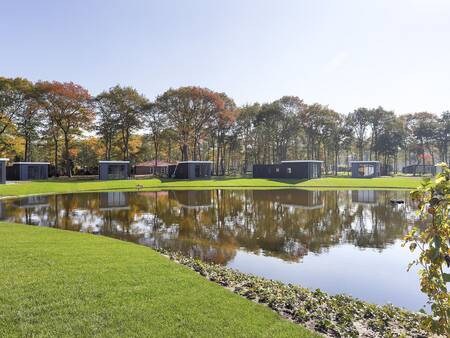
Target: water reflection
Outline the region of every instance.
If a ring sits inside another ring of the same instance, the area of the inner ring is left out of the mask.
[[[332,260],[335,265],[351,274],[356,281],[363,274],[367,284],[367,277],[378,273],[369,266],[363,271],[352,270],[352,255],[362,256],[361,249],[375,250],[377,258],[394,261],[399,258],[387,253],[390,247],[395,247],[416,219],[406,191],[315,191],[293,190],[216,190],[143,192],[108,192],[29,197],[21,199],[2,201],[0,205],[0,218],[5,220],[43,226],[51,226],[69,230],[97,233],[153,247],[180,251],[187,255],[286,281],[308,284],[308,279],[303,276],[288,276],[287,271],[301,271],[302,267],[312,269],[304,258],[313,255],[325,266],[331,261],[329,254],[338,247],[352,253],[340,261]],[[334,280],[331,285],[315,280],[311,287],[323,287],[330,292],[347,292],[342,281]],[[390,205],[390,199],[405,199],[405,205]],[[412,273],[403,277],[402,283],[415,280]],[[418,295],[413,304],[416,310],[423,298]],[[397,264],[399,273],[403,273],[406,265]],[[385,303],[387,299],[380,299],[377,295],[373,302]],[[400,300],[398,305],[410,306],[408,302]]]

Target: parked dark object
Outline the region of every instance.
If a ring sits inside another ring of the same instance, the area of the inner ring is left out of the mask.
[[[99,179],[102,180],[127,179],[130,175],[130,161],[99,161]]]
[[[48,172],[49,162],[15,162],[10,166],[6,168],[6,178],[9,180],[39,180],[48,179]]]
[[[263,164],[253,165],[253,178],[281,178],[304,179],[321,178],[321,169],[323,161],[309,160],[294,160],[292,161],[282,161],[281,164]]]
[[[425,165],[416,164],[412,165],[409,165],[402,168],[402,173],[406,174],[421,175],[430,174],[434,176],[437,172],[437,167],[434,165]]]
[[[368,178],[379,177],[381,174],[381,165],[379,161],[350,161],[352,176],[354,178]]]
[[[6,167],[7,161],[10,159],[4,158],[0,158],[0,184],[5,184],[6,182]]]
[[[211,177],[212,165],[212,161],[183,161],[175,165],[170,165],[168,168],[169,173],[169,177],[177,179],[210,179]]]

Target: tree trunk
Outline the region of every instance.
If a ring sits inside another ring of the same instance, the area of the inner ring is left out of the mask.
[[[64,131],[64,139],[65,155],[66,173],[66,174],[68,177],[72,177],[71,168],[70,158],[69,149],[69,140],[67,132]]]

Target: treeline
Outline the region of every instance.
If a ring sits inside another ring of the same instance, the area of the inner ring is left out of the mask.
[[[168,90],[151,101],[134,88],[116,86],[94,97],[82,86],[72,83],[40,81],[34,83],[24,78],[0,78],[0,150],[3,156],[16,161],[46,160],[54,164],[58,173],[70,175],[76,170],[95,167],[99,159],[119,159],[130,160],[134,163],[151,160],[213,160],[215,175],[247,173],[253,163],[272,163],[290,159],[319,159],[325,161],[326,170],[336,173],[340,165],[347,166],[350,159],[364,159],[379,160],[397,170],[400,164],[433,164],[439,161],[448,161],[448,145],[450,130],[450,112],[446,111],[438,115],[426,111],[397,116],[392,112],[379,107],[373,109],[359,108],[348,114],[338,113],[324,104],[307,104],[297,96],[285,96],[271,103],[257,103],[238,107],[232,99],[225,94],[198,87],[184,87]]]

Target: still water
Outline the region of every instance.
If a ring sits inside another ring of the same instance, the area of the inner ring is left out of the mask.
[[[30,197],[12,200],[5,200],[0,203],[0,219],[41,226],[50,226],[68,230],[96,233],[133,242],[152,247],[180,251],[187,255],[222,264],[241,271],[289,283],[298,284],[312,289],[319,288],[333,294],[344,293],[377,304],[391,303],[413,310],[419,310],[425,304],[426,298],[420,292],[416,271],[406,272],[407,264],[413,257],[406,248],[401,248],[401,239],[417,221],[413,206],[406,191],[311,191],[287,189],[283,190],[212,190],[144,192],[109,192],[70,194]],[[391,204],[390,199],[406,200],[404,205]]]

